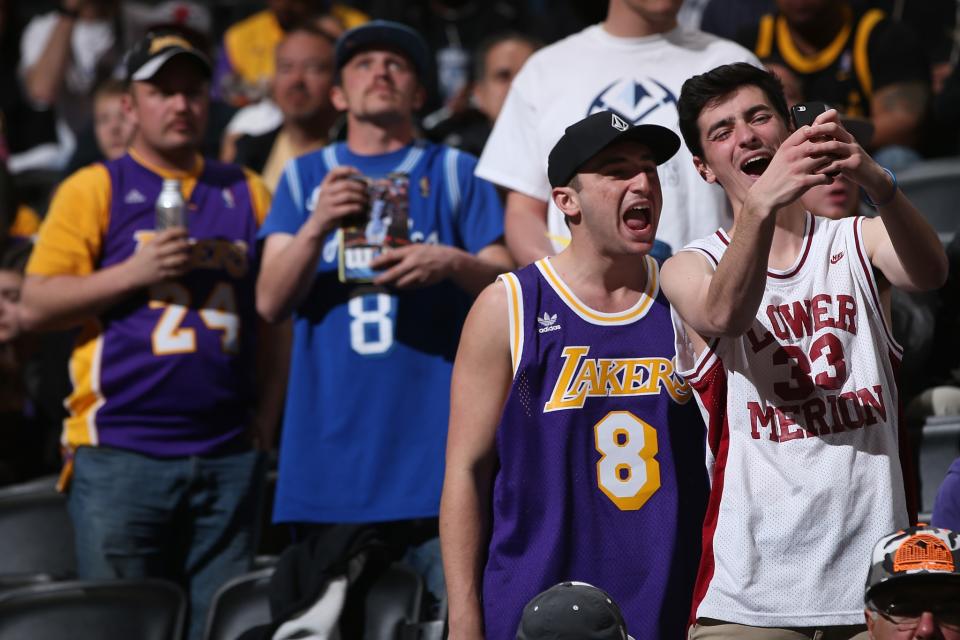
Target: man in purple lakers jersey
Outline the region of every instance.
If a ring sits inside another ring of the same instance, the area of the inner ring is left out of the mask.
[[[629,630],[638,639],[682,638],[695,575],[706,489],[703,467],[704,431],[690,402],[690,390],[674,371],[674,336],[668,304],[660,292],[658,263],[647,255],[653,244],[663,201],[656,167],[677,152],[680,139],[668,129],[654,125],[631,126],[611,111],[603,111],[570,126],[550,153],[548,170],[553,200],[565,214],[573,240],[564,252],[502,277],[480,295],[465,324],[453,375],[445,483],[441,505],[441,540],[449,595],[451,638],[514,639],[524,603],[554,583],[571,580],[591,583],[607,591],[621,605]]]
[[[83,169],[64,181],[54,198],[29,265],[23,299],[26,321],[35,328],[81,326],[70,364],[73,386],[63,438],[66,454],[64,485],[69,478],[69,507],[75,530],[80,578],[159,576],[177,579],[189,589],[192,639],[201,636],[206,607],[218,585],[248,568],[253,548],[260,464],[248,434],[253,425],[268,425],[277,403],[262,395],[254,416],[255,279],[257,270],[256,235],[270,196],[257,177],[237,167],[203,159],[198,152],[207,116],[210,65],[204,56],[177,32],[153,32],[135,46],[128,60],[129,91],[124,107],[138,125],[128,155]],[[164,180],[179,179],[186,202],[184,227],[155,230],[155,203]]]

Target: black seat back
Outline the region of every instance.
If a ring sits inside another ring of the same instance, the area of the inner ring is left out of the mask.
[[[105,581],[68,581],[34,585],[0,594],[0,638],[7,640],[138,640],[180,640],[184,623],[186,599],[181,589],[173,583],[152,579]]]
[[[55,490],[52,484],[29,483],[22,486],[15,485],[0,490],[0,538],[8,552],[0,554],[0,574],[46,574],[58,578],[71,577],[76,574],[73,528],[66,506],[66,497]]]
[[[253,627],[266,624],[271,621],[269,595],[270,578],[274,569],[270,567],[245,574],[227,582],[218,590],[212,602],[208,616],[205,636],[206,640],[235,640],[240,634]]]

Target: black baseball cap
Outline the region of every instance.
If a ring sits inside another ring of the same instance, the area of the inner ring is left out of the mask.
[[[341,69],[356,53],[378,45],[386,45],[403,53],[413,64],[421,81],[427,77],[430,66],[430,56],[427,44],[418,32],[404,24],[385,20],[372,20],[346,32],[340,36],[335,45],[335,58],[337,71]]]
[[[628,635],[626,625],[619,607],[605,591],[589,584],[581,582],[562,582],[534,597],[524,608],[516,640],[633,640]]]
[[[178,56],[186,56],[195,61],[205,77],[210,78],[212,74],[212,66],[206,55],[191,44],[189,40],[181,33],[174,30],[163,29],[149,32],[132,47],[126,59],[126,76],[128,81],[147,81],[154,77],[167,62]]]
[[[658,165],[667,161],[676,153],[680,146],[680,138],[670,129],[652,124],[632,125],[614,112],[608,110],[595,113],[566,128],[565,132],[550,152],[548,159],[548,177],[551,187],[565,186],[577,172],[581,166],[602,150],[614,142],[622,140],[634,140],[647,146],[652,150],[655,161]]]

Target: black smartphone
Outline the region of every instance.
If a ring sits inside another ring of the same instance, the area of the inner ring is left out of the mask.
[[[823,102],[807,102],[794,105],[791,109],[791,114],[795,130],[807,125],[812,125],[817,116],[823,113],[829,108],[827,104]]]

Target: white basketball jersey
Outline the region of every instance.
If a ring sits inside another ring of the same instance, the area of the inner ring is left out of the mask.
[[[902,354],[883,316],[873,271],[862,242],[862,217],[836,221],[808,215],[804,244],[795,264],[785,271],[769,271],[763,298],[751,328],[742,337],[714,339],[697,359],[676,314],[679,365],[694,391],[708,428],[708,466],[711,476],[711,495],[704,527],[704,547],[694,600],[695,615],[748,625],[780,627],[863,624],[863,586],[873,546],[881,537],[908,524],[898,432],[899,395],[895,374]],[[729,236],[720,231],[683,249],[701,253],[715,268],[729,244]]]

